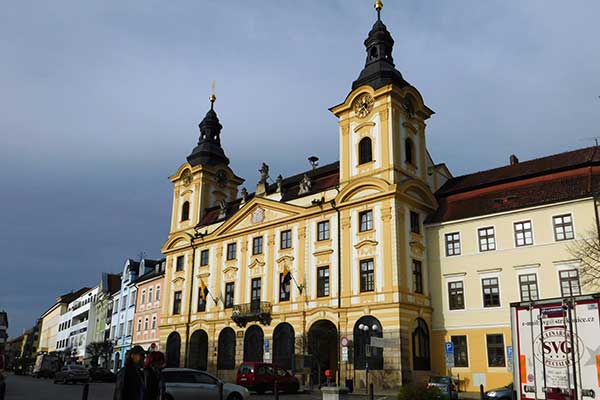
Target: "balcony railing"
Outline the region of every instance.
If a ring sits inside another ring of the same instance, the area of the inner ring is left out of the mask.
[[[245,327],[248,322],[258,321],[264,325],[269,325],[271,321],[272,304],[269,302],[254,301],[250,303],[234,305],[232,311],[232,319],[239,327]]]

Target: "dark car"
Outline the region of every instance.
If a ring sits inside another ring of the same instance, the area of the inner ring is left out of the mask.
[[[66,383],[89,382],[90,377],[87,369],[81,365],[71,364],[66,366],[62,367],[60,371],[56,372],[54,379],[54,383]]]
[[[488,400],[513,400],[513,384],[511,383],[503,387],[490,390],[485,392],[484,398]]]
[[[283,391],[287,393],[294,393],[298,391],[299,387],[299,381],[285,369],[277,365],[271,363],[255,362],[245,362],[240,365],[237,375],[236,383],[249,389],[261,394],[267,391],[273,391],[275,381],[277,379],[278,391]]]
[[[454,400],[458,399],[457,387],[455,378],[450,376],[430,376],[427,386],[429,388],[437,388],[442,394],[446,398]]]
[[[91,368],[88,370],[90,378],[92,381],[103,382],[116,382],[116,374],[105,368]]]

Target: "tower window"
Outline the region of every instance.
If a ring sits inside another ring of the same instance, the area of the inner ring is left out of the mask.
[[[181,221],[185,221],[189,220],[189,208],[190,206],[188,201],[185,201],[182,206],[181,219]]]
[[[359,143],[359,164],[362,164],[367,163],[372,161],[372,142],[370,138],[368,137],[364,137]]]
[[[372,60],[377,58],[378,56],[378,52],[376,47],[372,47],[370,51],[370,59]]]
[[[405,157],[406,163],[415,165],[414,152],[414,145],[411,139],[406,139],[405,142]]]

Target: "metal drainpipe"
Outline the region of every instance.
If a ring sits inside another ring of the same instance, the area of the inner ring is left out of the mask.
[[[341,293],[341,273],[342,269],[341,256],[341,214],[340,210],[337,206],[336,208],[335,199],[330,202],[332,208],[336,211],[337,215],[337,253],[338,275],[337,273],[338,281],[338,288],[337,292],[338,304],[338,321],[337,325],[338,335],[337,351],[338,355],[338,359],[337,378],[338,386],[341,386],[341,357],[340,346],[341,336],[340,325]]]
[[[187,369],[189,362],[189,358],[190,342],[189,344],[190,334],[191,313],[192,307],[193,285],[194,272],[195,266],[195,256],[194,237],[190,238],[190,242],[192,249],[192,263],[190,284],[189,297],[188,312],[188,316],[186,326],[186,339],[185,350],[184,365]]]

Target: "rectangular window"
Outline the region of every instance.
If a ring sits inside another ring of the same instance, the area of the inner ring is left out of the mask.
[[[157,317],[155,316],[152,317],[152,322],[151,329],[156,329],[156,327]]]
[[[572,218],[571,214],[566,214],[564,215],[554,216],[553,219],[554,230],[555,240],[558,241],[573,239],[574,238],[574,234]]]
[[[579,295],[581,294],[578,270],[574,269],[564,270],[559,272],[559,277],[561,289],[561,294],[563,297],[568,296]]]
[[[284,283],[283,280],[284,276],[282,272],[279,276],[280,288],[280,293],[279,300],[282,301],[289,301],[290,297],[290,282]]]
[[[517,247],[525,246],[533,244],[533,240],[532,227],[531,221],[522,221],[514,223],[514,227],[515,243]]]
[[[373,229],[373,214],[372,210],[367,210],[369,211],[364,211],[359,213],[359,231],[362,232],[369,231]]]
[[[251,281],[251,311],[254,312],[259,312],[260,310],[261,294],[261,278],[253,278]]]
[[[467,338],[464,334],[459,336],[451,336],[451,341],[454,346],[454,363],[455,367],[469,367],[468,361],[468,357]]]
[[[209,250],[207,249],[203,250],[202,250],[200,254],[200,266],[207,266],[209,263]]]
[[[495,237],[495,232],[493,227],[486,227],[478,229],[479,246],[479,250],[482,252],[496,250]]]
[[[538,292],[537,278],[536,274],[524,274],[519,276],[519,280],[521,299],[523,301],[533,301],[539,299]]]
[[[484,307],[496,307],[500,306],[499,283],[498,278],[494,277],[495,278],[486,278],[482,279],[482,287],[483,295]]]
[[[420,233],[420,217],[418,213],[413,211],[410,211],[410,226],[411,232],[418,234]]]
[[[322,221],[317,224],[317,239],[318,241],[329,240],[330,238],[330,230],[329,221]]]
[[[181,308],[182,292],[180,291],[176,291],[174,294],[173,313],[174,315],[182,313],[181,312]]]
[[[137,327],[137,331],[139,332],[141,331],[141,327],[142,321],[141,319],[138,319]]]
[[[125,327],[124,323],[120,323],[119,328],[119,332],[118,336],[121,337],[123,336]]]
[[[292,234],[291,230],[286,230],[281,232],[280,237],[280,248],[283,249],[287,249],[292,247]]]
[[[160,286],[157,286],[156,289],[155,297],[155,301],[157,301],[157,303],[160,299]]]
[[[132,325],[133,321],[131,319],[129,322],[128,320],[127,327],[127,336],[131,336],[132,332]]]
[[[423,294],[422,268],[422,264],[421,261],[415,260],[413,260],[413,288],[414,292]]]
[[[504,342],[502,334],[487,334],[486,337],[487,346],[488,366],[491,367],[505,367],[505,363]]]
[[[327,266],[317,268],[317,297],[326,297],[330,295],[329,267]]]
[[[149,288],[148,291],[148,303],[151,304],[152,302],[152,300],[153,288]],[[142,302],[143,304],[143,301]]]
[[[226,255],[227,260],[232,260],[236,259],[237,255],[237,246],[235,242],[233,243],[231,243],[227,244],[227,257]]]
[[[203,292],[202,288],[198,288],[198,295],[197,312],[203,312],[206,310],[206,306],[207,300],[206,298],[207,294],[205,289],[203,294],[202,292]]]
[[[374,291],[374,263],[373,259],[369,259],[365,260],[360,260],[360,291],[365,292]]]
[[[234,304],[234,297],[235,283],[233,282],[227,282],[225,286],[225,298],[224,307],[227,308],[232,308]]]
[[[133,290],[131,293],[130,298],[130,302],[129,306],[131,307],[135,306],[135,304],[137,296],[137,290]]]
[[[184,267],[184,256],[178,256],[176,259],[176,271],[178,272],[183,271]]]
[[[464,303],[464,285],[463,281],[455,281],[453,282],[448,282],[449,306],[450,310],[460,310],[465,308]]]
[[[457,231],[456,233],[450,233],[445,235],[446,252],[446,256],[453,256],[461,254],[460,235]]]
[[[146,291],[144,290],[142,290],[141,299],[141,304],[145,304],[146,295]]]
[[[147,316],[144,321],[144,329],[146,332],[149,328],[149,320]]]
[[[259,237],[257,237],[253,238],[253,251],[252,253],[253,255],[262,254],[263,250],[263,237],[261,236]]]
[[[127,295],[123,296],[122,307],[121,305],[121,310],[125,310],[127,305]]]

